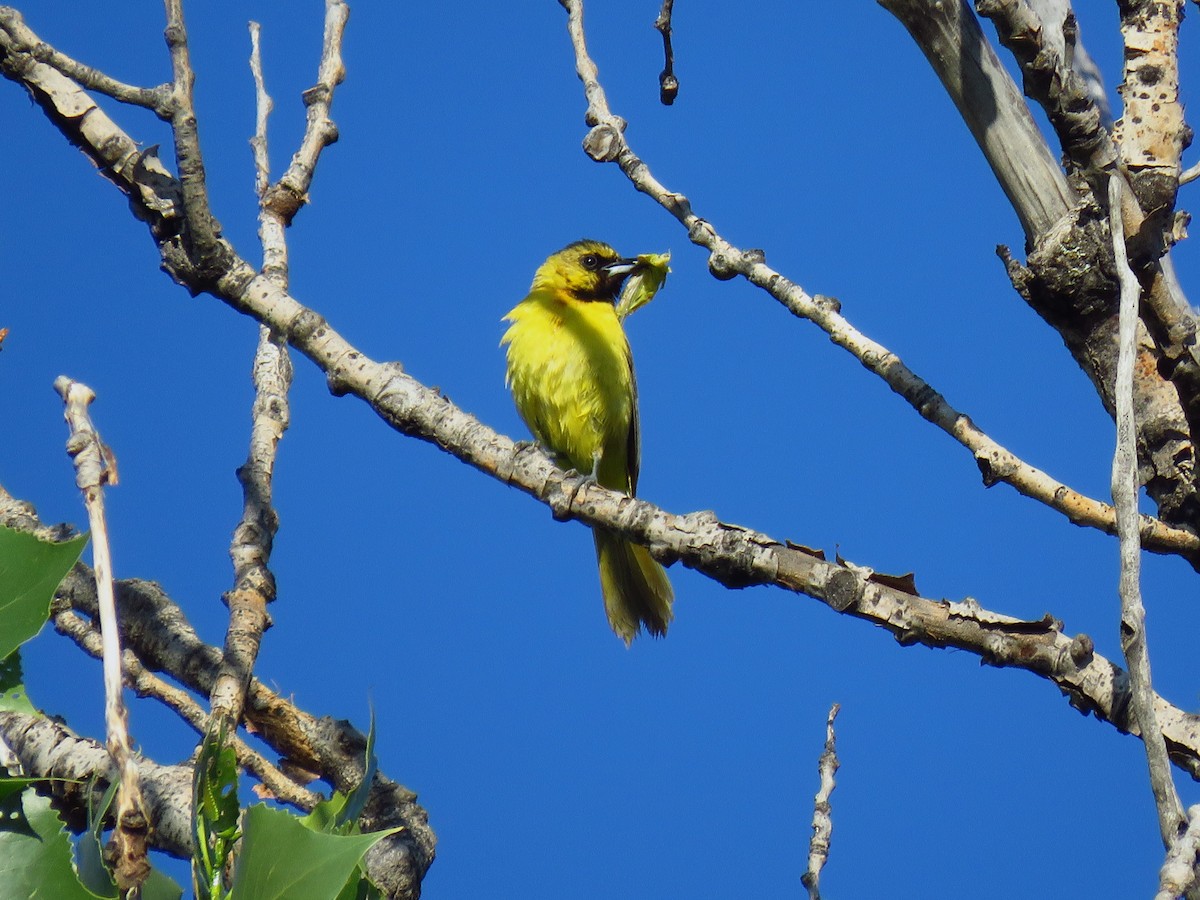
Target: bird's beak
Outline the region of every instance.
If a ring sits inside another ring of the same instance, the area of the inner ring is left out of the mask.
[[[619,259],[604,266],[600,270],[604,275],[606,287],[610,287],[615,295],[625,279],[636,267],[638,261],[634,259]]]

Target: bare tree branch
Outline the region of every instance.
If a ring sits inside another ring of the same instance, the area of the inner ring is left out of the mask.
[[[710,222],[697,215],[685,195],[670,191],[655,179],[644,162],[634,154],[623,136],[624,121],[611,113],[595,65],[587,51],[582,22],[582,6],[579,0],[562,0],[570,15],[569,28],[576,56],[576,66],[588,101],[587,120],[593,126],[584,142],[585,150],[597,161],[616,162],[637,189],[653,198],[685,226],[692,242],[710,251],[709,269],[721,280],[740,275],[769,293],[796,316],[810,320],[899,394],[923,417],[971,451],[987,486],[1004,481],[1026,496],[1061,512],[1073,523],[1115,534],[1115,515],[1111,506],[1076,492],[1023,461],[981,431],[968,416],[951,406],[944,397],[903,363],[894,353],[861,333],[840,314],[840,305],[830,298],[811,295],[766,264],[762,250],[743,251],[727,242]],[[1144,547],[1155,552],[1179,553],[1195,567],[1200,567],[1200,539],[1194,533],[1145,517],[1141,526]]]
[[[975,603],[941,603],[883,585],[854,566],[831,564],[754,532],[717,522],[710,513],[676,517],[650,504],[617,495],[558,470],[536,449],[516,446],[407,375],[395,364],[381,364],[363,356],[314,311],[303,306],[265,271],[257,272],[222,240],[214,221],[207,248],[194,232],[196,209],[209,216],[197,139],[191,170],[193,185],[139,177],[140,163],[113,171],[149,223],[168,272],[195,293],[208,291],[289,341],[325,371],[333,392],[358,395],[396,430],[441,446],[462,460],[539,498],[559,516],[607,526],[648,546],[663,561],[677,559],[731,586],[770,582],[815,596],[836,610],[882,624],[905,643],[963,647],[994,664],[1021,666],[1055,682],[1080,706],[1124,728],[1137,728],[1124,707],[1129,698],[1122,671],[1094,653],[1086,636],[1067,639],[1054,619],[1028,622],[983,611]],[[808,316],[843,322],[834,301],[808,295],[765,265],[760,253],[738,251],[693,213],[685,197],[667,192],[623,143],[623,123],[604,108],[604,118],[596,117],[587,150],[596,158],[616,159],[640,188],[651,194],[687,226],[694,242],[710,249],[710,266],[718,277],[740,274],[809,311]],[[942,428],[974,427],[884,348],[864,338],[847,325],[840,337],[849,343],[862,339],[859,358],[897,387],[918,410],[934,409],[953,420]],[[1196,720],[1154,697],[1175,760],[1195,776],[1200,770]],[[38,100],[65,134],[86,144],[93,158],[108,158],[76,119],[61,112],[68,87],[38,72],[32,80],[45,95]],[[191,93],[180,5],[168,0],[168,38],[174,60],[181,45],[184,65],[175,64],[175,91]],[[199,665],[195,657],[172,656],[172,665],[212,684],[214,648],[192,647],[209,662]],[[0,64],[8,76],[30,83],[18,70],[26,61],[0,28]],[[253,722],[272,701],[258,682],[250,682],[247,718]],[[182,241],[169,226],[179,207],[160,199],[184,196],[190,222]],[[584,83],[591,102],[599,85],[594,78]],[[1169,539],[1194,542],[1195,536],[1183,530]],[[142,659],[146,645],[130,641]],[[1162,532],[1152,533],[1147,544],[1163,540]],[[580,5],[564,0],[573,17]],[[1112,509],[1098,504],[1112,525]],[[108,136],[124,136],[113,126]],[[292,724],[303,719],[294,709]],[[171,642],[181,634],[172,628]]]
[[[964,1],[935,2],[931,0],[879,0],[907,29],[932,66],[975,139],[1022,224],[1029,247],[1066,214],[1076,202],[1076,198],[1013,81],[981,31],[978,22]]]
[[[323,777],[338,790],[348,792],[358,786],[364,775],[366,737],[347,722],[311,716],[255,679],[251,679],[245,716],[256,734],[283,756],[280,766],[293,782]],[[223,657],[220,650],[201,641],[178,606],[171,601],[156,583],[125,579],[114,584],[118,610],[118,625],[124,645],[146,669],[165,673],[190,690],[208,697]],[[373,881],[396,896],[415,897],[422,879],[434,857],[435,839],[425,811],[416,801],[416,794],[377,772],[360,824],[366,832],[402,825],[403,831],[382,841],[368,857]],[[92,620],[98,616],[95,575],[84,564],[77,564],[61,584],[55,604],[56,614],[70,607]],[[75,533],[67,526],[43,526],[30,505],[14,498],[0,487],[0,523],[51,541],[66,540]],[[43,769],[34,769],[40,775],[52,774]],[[190,803],[190,774],[189,785],[185,805]]]
[[[70,430],[67,449],[74,461],[77,487],[82,491],[89,521],[95,570],[101,635],[105,699],[106,744],[120,778],[116,798],[115,827],[112,840],[115,850],[114,878],[121,891],[136,891],[149,875],[150,867],[147,858],[147,836],[151,823],[141,789],[128,730],[127,710],[124,704],[121,665],[122,655],[113,585],[112,563],[103,498],[103,485],[116,485],[116,467],[111,451],[103,444],[87,410],[96,395],[89,387],[61,375],[53,385],[64,401],[66,419]]]
[[[14,49],[26,54],[34,60],[47,65],[86,88],[108,96],[120,102],[146,108],[154,112],[160,119],[170,120],[170,86],[165,84],[152,88],[143,88],[122,83],[93,68],[79,62],[41,41],[25,26],[19,10],[9,7],[0,7],[0,27],[11,35]]]
[[[244,715],[256,734],[283,756],[279,767],[294,781],[315,776],[328,780],[336,789],[347,793],[359,785],[364,775],[366,737],[347,722],[315,717],[281,697],[256,678],[251,678]],[[126,643],[146,668],[167,674],[192,691],[209,697],[223,657],[219,649],[201,641],[180,609],[155,583],[133,580],[117,582],[121,632]],[[404,830],[383,842],[394,856],[392,877],[412,886],[418,885],[434,856],[434,839],[426,813],[410,790],[377,773],[369,802],[360,821],[366,832],[399,825]],[[60,585],[59,595],[68,605],[88,616],[95,615],[95,588],[89,572],[79,565]],[[29,519],[18,519],[15,527],[23,527]]]
[[[1117,406],[1117,442],[1112,471],[1112,492],[1118,511],[1118,532],[1120,543],[1121,642],[1129,672],[1133,714],[1143,735],[1150,775],[1164,846],[1169,848],[1175,840],[1183,820],[1183,808],[1173,784],[1168,756],[1156,719],[1149,658],[1145,633],[1145,612],[1140,593],[1140,549],[1137,532],[1137,468],[1133,395],[1136,328],[1140,287],[1126,257],[1121,212],[1121,185],[1115,174],[1110,181],[1109,194],[1112,240],[1121,284],[1120,347],[1117,381],[1115,391]]]
[[[285,341],[263,324],[253,370],[256,395],[249,454],[238,475],[243,487],[244,511],[230,550],[235,569],[235,586],[225,597],[230,609],[230,625],[226,638],[223,670],[213,688],[212,709],[230,725],[238,720],[263,632],[270,623],[266,605],[275,598],[275,579],[267,566],[278,521],[271,503],[271,481],[277,446],[289,424],[288,392],[293,373]],[[256,90],[256,131],[253,141],[263,259],[262,274],[284,291],[288,288],[289,272],[285,231],[306,199],[321,151],[337,139],[337,130],[329,116],[334,91],[345,75],[340,51],[349,8],[340,0],[327,0],[323,46],[316,85],[304,93],[308,121],[301,145],[284,175],[276,185],[270,185],[267,146],[267,121],[272,105],[262,74],[259,25],[249,23],[252,44],[251,67]]]
[[[141,697],[152,697],[173,710],[200,735],[207,733],[210,719],[207,713],[189,694],[148,671],[132,651],[126,650],[122,657],[126,683]],[[236,734],[229,739],[239,763],[257,777],[274,798],[307,811],[311,809],[322,799],[320,795],[295,783],[261,754],[254,750]],[[79,614],[73,611],[63,611],[55,614],[53,620],[56,631],[68,637],[78,646],[93,657],[101,658],[102,650],[99,632]]]
[[[1099,68],[1080,39],[1079,28],[1070,0],[1029,0],[1030,7],[1034,10],[1043,23],[1043,36],[1049,46],[1062,57],[1068,66],[1084,79],[1090,97],[1100,111],[1105,128],[1110,128],[1112,123],[1112,113],[1103,76]]]
[[[67,727],[44,716],[12,711],[0,711],[0,738],[16,755],[24,772],[31,777],[49,779],[44,790],[57,800],[73,831],[82,831],[86,825],[88,807],[96,808],[107,787],[117,775],[109,753],[96,741],[76,735]],[[138,756],[135,763],[149,818],[155,824],[148,837],[150,845],[179,857],[190,857],[192,847],[190,814],[192,771],[188,764],[165,766]]]
[[[1107,230],[1107,188],[1099,169],[1088,172],[1098,191],[1077,175],[1071,188],[1037,130],[1019,91],[996,58],[965,1],[880,0],[907,28],[929,60],[969,126],[1026,230],[1027,266],[1021,266],[1002,250],[1014,288],[1059,335],[1111,414],[1115,371],[1118,292]],[[1200,424],[1200,363],[1195,344],[1196,322],[1178,286],[1157,260],[1163,246],[1162,235],[1141,227],[1146,218],[1128,190],[1123,196],[1125,228],[1138,230],[1130,251],[1146,265],[1146,334],[1139,338],[1140,355],[1135,391],[1145,483],[1163,521],[1190,532],[1200,531],[1200,487],[1196,480],[1196,450],[1191,435]],[[1064,67],[1058,55],[1044,44],[1039,21],[1024,1],[983,0],[979,9],[991,17],[1023,68],[1026,89],[1047,110],[1076,166],[1098,164],[1116,154],[1082,78]],[[1037,189],[1026,184],[1036,178]]]
[[[179,183],[160,161],[154,148],[144,150],[117,126],[77,83],[49,65],[38,61],[24,48],[41,42],[16,16],[0,16],[0,74],[25,86],[32,98],[69,141],[84,152],[104,176],[128,197],[137,217],[147,223],[157,238],[165,240],[179,234],[182,205]],[[181,264],[186,264],[186,256],[175,254]]]
[[[1067,64],[1065,58],[1056,52],[1045,52],[1042,21],[1025,0],[977,0],[976,7],[980,15],[993,20],[1002,44],[1011,51],[1021,66],[1025,81],[1025,92],[1043,107],[1067,157],[1076,169],[1093,180],[1093,186],[1101,185],[1102,171],[1112,168],[1117,158],[1116,146],[1103,123],[1103,116],[1093,100],[1084,79]]]
[[[304,93],[303,97],[307,110],[307,124],[303,138],[286,171],[263,199],[264,204],[286,227],[302,205],[308,201],[308,193],[319,157],[323,150],[338,139],[338,131],[330,115],[335,89],[344,80],[345,70],[341,53],[343,34],[349,15],[349,7],[341,0],[326,0],[322,54],[316,83]]]
[[[610,491],[556,468],[549,458],[532,446],[514,444],[403,372],[399,365],[375,362],[343,339],[326,321],[238,259],[212,287],[223,302],[273,328],[325,372],[334,393],[357,395],[397,431],[436,444],[465,462],[546,502],[557,517],[606,527],[648,547],[661,561],[679,560],[729,586],[772,583],[816,597],[835,609],[885,626],[904,642],[971,650],[989,663],[1025,668],[1052,680],[1080,707],[1127,730],[1137,731],[1126,710],[1125,672],[1095,654],[1087,637],[1066,638],[1054,618],[1032,623],[983,611],[974,603],[947,604],[913,596],[866,580],[850,568],[824,562],[752,531],[718,522],[711,514],[672,515],[647,502]],[[1189,772],[1200,772],[1199,738],[1194,731],[1198,721],[1160,700],[1157,705],[1174,760]],[[177,269],[170,240],[161,243],[165,264],[177,278],[197,273],[186,261]],[[268,719],[254,716],[263,688],[252,681],[248,714],[257,726],[269,727]],[[205,690],[212,684],[210,674],[194,689]],[[707,224],[695,218],[696,230],[709,234]],[[601,90],[597,83],[586,83],[589,93]]]
[[[272,504],[272,478],[278,444],[289,423],[288,393],[293,369],[285,347],[262,325],[252,371],[255,389],[249,450],[246,462],[237,471],[243,494],[243,515],[234,532],[230,553],[234,568],[234,587],[223,597],[230,611],[222,663],[210,696],[210,707],[227,735],[236,732],[244,704],[246,691],[270,617],[266,607],[276,596],[276,583],[268,564],[279,520]],[[254,150],[256,187],[261,201],[268,188],[267,119],[272,105],[262,75],[259,25],[250,22],[252,53],[250,62],[256,89],[256,131],[251,143]],[[287,257],[282,228],[275,228],[276,220],[260,208],[260,234],[264,249],[264,269],[269,261],[273,277],[286,287]]]
[[[1131,186],[1140,206],[1148,215],[1160,217],[1158,231],[1167,231],[1174,211],[1184,145],[1189,136],[1179,95],[1178,34],[1184,11],[1184,0],[1120,0],[1121,30],[1124,41],[1124,78],[1119,90],[1125,111],[1115,126],[1115,136]]]
[[[655,29],[659,31],[662,37],[664,48],[664,67],[659,77],[660,91],[660,100],[663,105],[672,105],[677,97],[679,89],[679,82],[674,73],[674,54],[672,42],[672,23],[674,0],[663,0],[660,12],[654,24]]]
[[[194,74],[191,65],[187,33],[183,12],[183,0],[164,0],[167,20],[165,35],[170,54],[173,76],[172,90],[171,127],[179,173],[180,194],[186,227],[183,233],[184,248],[202,284],[224,269],[229,246],[220,240],[220,226],[212,214],[207,191],[207,181],[193,100]]]
[[[821,900],[820,887],[820,874],[828,858],[831,842],[832,826],[830,797],[835,786],[834,777],[840,765],[836,751],[834,721],[840,709],[840,704],[834,702],[828,715],[826,738],[823,751],[819,759],[820,788],[814,798],[813,833],[810,843],[807,869],[800,879],[808,891],[810,900]]]

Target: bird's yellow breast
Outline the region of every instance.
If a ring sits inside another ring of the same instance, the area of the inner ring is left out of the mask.
[[[629,345],[611,302],[579,300],[555,290],[536,290],[504,317],[511,323],[501,342],[507,345],[507,378],[520,414],[536,438],[581,473],[596,470],[600,483],[614,489],[631,491],[629,447],[635,397]]]

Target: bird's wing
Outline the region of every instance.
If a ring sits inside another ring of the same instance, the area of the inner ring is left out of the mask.
[[[640,420],[636,374],[633,366],[632,355],[627,351],[627,361],[630,373],[631,397],[630,423],[627,441],[627,478],[628,492],[630,496],[635,496],[636,492],[640,463]]]

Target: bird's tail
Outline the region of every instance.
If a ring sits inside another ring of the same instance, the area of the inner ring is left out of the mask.
[[[655,561],[644,547],[629,543],[615,533],[602,529],[594,529],[594,537],[602,590],[607,617],[613,630],[628,646],[643,625],[649,634],[659,637],[664,636],[672,616],[673,591],[665,570]]]

